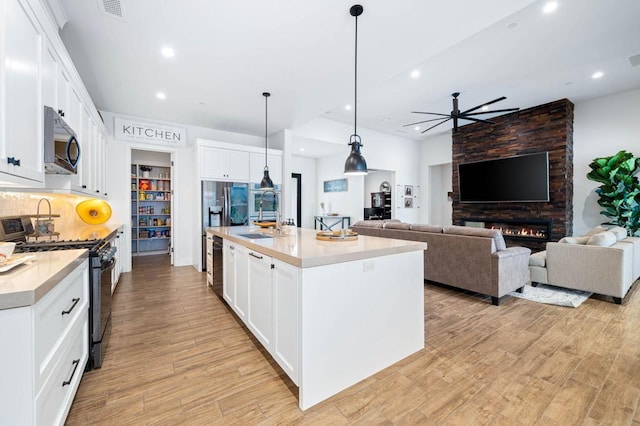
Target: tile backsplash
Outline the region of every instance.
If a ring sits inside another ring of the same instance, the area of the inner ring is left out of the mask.
[[[40,202],[39,214],[42,216],[49,214],[49,207],[46,201],[39,201],[43,199],[48,200],[51,205],[51,213],[61,217],[53,218],[56,232],[64,233],[73,230],[81,229],[89,225],[82,221],[75,211],[76,204],[88,198],[79,196],[59,194],[24,193],[22,192],[0,192],[0,216],[27,215],[34,216],[31,221],[35,224],[35,217]]]

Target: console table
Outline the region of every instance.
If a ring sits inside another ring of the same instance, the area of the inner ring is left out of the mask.
[[[318,229],[318,225],[320,230],[333,230],[333,227],[341,223],[341,229],[347,229],[350,225],[350,216],[344,216],[322,215],[315,215],[314,218],[314,229]],[[346,222],[346,227],[344,226]]]

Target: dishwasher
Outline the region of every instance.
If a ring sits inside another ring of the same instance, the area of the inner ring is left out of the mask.
[[[223,239],[217,236],[213,236],[212,249],[212,263],[213,267],[212,280],[212,286],[214,293],[222,299],[223,295],[223,272],[224,268],[223,263]]]

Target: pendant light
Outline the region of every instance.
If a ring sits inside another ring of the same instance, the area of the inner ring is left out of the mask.
[[[366,175],[368,172],[366,162],[360,151],[362,145],[360,136],[357,133],[357,25],[358,17],[363,13],[363,7],[360,5],[353,5],[350,9],[350,14],[355,17],[355,70],[354,74],[355,78],[354,93],[354,132],[350,137],[349,144],[347,145],[351,146],[351,151],[345,163],[344,175]]]
[[[270,94],[269,92],[263,92],[262,94],[265,98],[265,160],[264,175],[260,183],[260,189],[266,190],[274,188],[273,182],[269,175],[269,170],[267,160],[267,128],[268,112],[267,101]]]

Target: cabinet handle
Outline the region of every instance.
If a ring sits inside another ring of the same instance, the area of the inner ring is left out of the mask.
[[[75,359],[77,360],[73,360],[72,364],[74,365],[73,371],[72,371],[71,375],[67,381],[63,381],[62,386],[63,387],[70,384],[76,372],[77,368],[79,364],[80,359]]]
[[[15,157],[8,157],[7,159],[7,163],[10,164],[12,164],[16,166],[20,166],[20,161],[19,159],[15,159]]]
[[[88,187],[86,185],[82,185],[82,188],[85,189]]]
[[[62,117],[66,116],[65,115],[64,111],[62,109],[58,109],[58,114]]]
[[[257,255],[252,252],[251,252],[248,254],[258,259],[263,259],[263,256],[261,256]]]
[[[72,305],[69,309],[69,310],[65,311],[63,310],[61,315],[70,314],[75,307],[78,303],[80,300],[80,298],[74,298],[72,299],[73,303]]]
[[[235,246],[230,245],[229,247],[231,250],[235,250]]]
[[[95,190],[96,193],[100,193],[100,191],[99,190]]]

